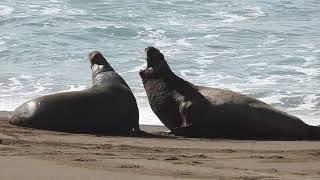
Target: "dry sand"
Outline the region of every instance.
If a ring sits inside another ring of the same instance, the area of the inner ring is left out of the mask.
[[[164,179],[291,179],[320,179],[320,142],[314,141],[251,141],[194,139],[182,138],[150,138],[128,137],[101,136],[44,131],[26,128],[21,128],[10,125],[7,121],[7,113],[1,112],[0,117],[0,180],[19,180],[24,179],[29,180],[54,180],[61,179],[76,180],[128,179],[132,180],[145,179],[151,180]],[[164,128],[159,127],[143,126],[146,131],[152,132],[159,131]]]

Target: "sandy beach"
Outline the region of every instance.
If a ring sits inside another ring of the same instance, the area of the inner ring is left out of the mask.
[[[213,139],[214,140],[183,138],[152,138],[130,137],[100,136],[81,134],[73,134],[47,131],[16,127],[11,125],[7,122],[7,112],[0,112],[0,180],[28,179],[32,180],[73,179],[79,180],[86,179],[94,180],[105,179],[150,179],[154,180],[161,179],[320,179],[320,142],[314,141],[248,141]],[[145,131],[155,133],[165,129],[164,127],[150,126],[141,126]]]

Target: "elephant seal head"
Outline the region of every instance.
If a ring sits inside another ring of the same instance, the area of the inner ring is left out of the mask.
[[[146,69],[140,70],[140,72],[139,73],[143,81],[147,80],[151,78],[156,78],[154,79],[160,78],[164,78],[169,76],[173,74],[170,68],[165,59],[163,54],[156,48],[151,46],[150,46],[145,49],[145,53],[146,57],[147,65]]]
[[[93,51],[89,53],[89,57],[92,73],[92,77],[93,79],[99,74],[103,72],[114,71],[114,70],[111,66],[99,51]]]

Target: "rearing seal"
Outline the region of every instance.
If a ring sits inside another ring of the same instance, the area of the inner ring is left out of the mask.
[[[285,140],[308,139],[320,139],[320,128],[308,125],[298,118],[276,109],[265,103],[256,99],[232,91],[195,85],[188,82],[179,77],[172,72],[163,55],[159,50],[153,47],[149,47],[145,49],[147,65],[147,69],[139,71],[142,79],[149,101],[151,107],[153,111],[165,126],[169,128],[173,134],[178,135],[192,137],[219,138],[254,139],[268,139]]]
[[[119,134],[129,133],[132,131],[139,131],[139,113],[135,97],[127,84],[114,70],[100,52],[94,51],[89,54],[92,73],[93,86],[82,91],[78,91],[58,93],[44,96],[33,99],[21,105],[12,112],[9,118],[9,122],[15,125],[49,130],[80,133]]]

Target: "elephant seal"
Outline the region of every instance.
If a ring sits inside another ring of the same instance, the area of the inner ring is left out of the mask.
[[[207,87],[195,85],[188,82],[179,77],[172,72],[163,55],[159,50],[153,47],[147,47],[145,50],[147,64],[147,68],[140,71],[140,73],[150,105],[153,111],[165,126],[169,128],[174,135],[192,137],[215,138],[252,139],[287,140],[312,139],[320,139],[320,128],[308,125],[298,118],[276,109],[263,102],[239,93],[228,90]]]
[[[127,84],[118,73],[117,74],[100,52],[94,51],[89,54],[89,58],[91,65],[93,86],[87,89],[81,91],[65,92],[48,95],[33,99],[21,105],[12,112],[9,118],[9,122],[14,125],[42,129],[75,133],[112,134],[125,134],[134,131],[140,131],[139,126],[139,113],[135,97]]]

